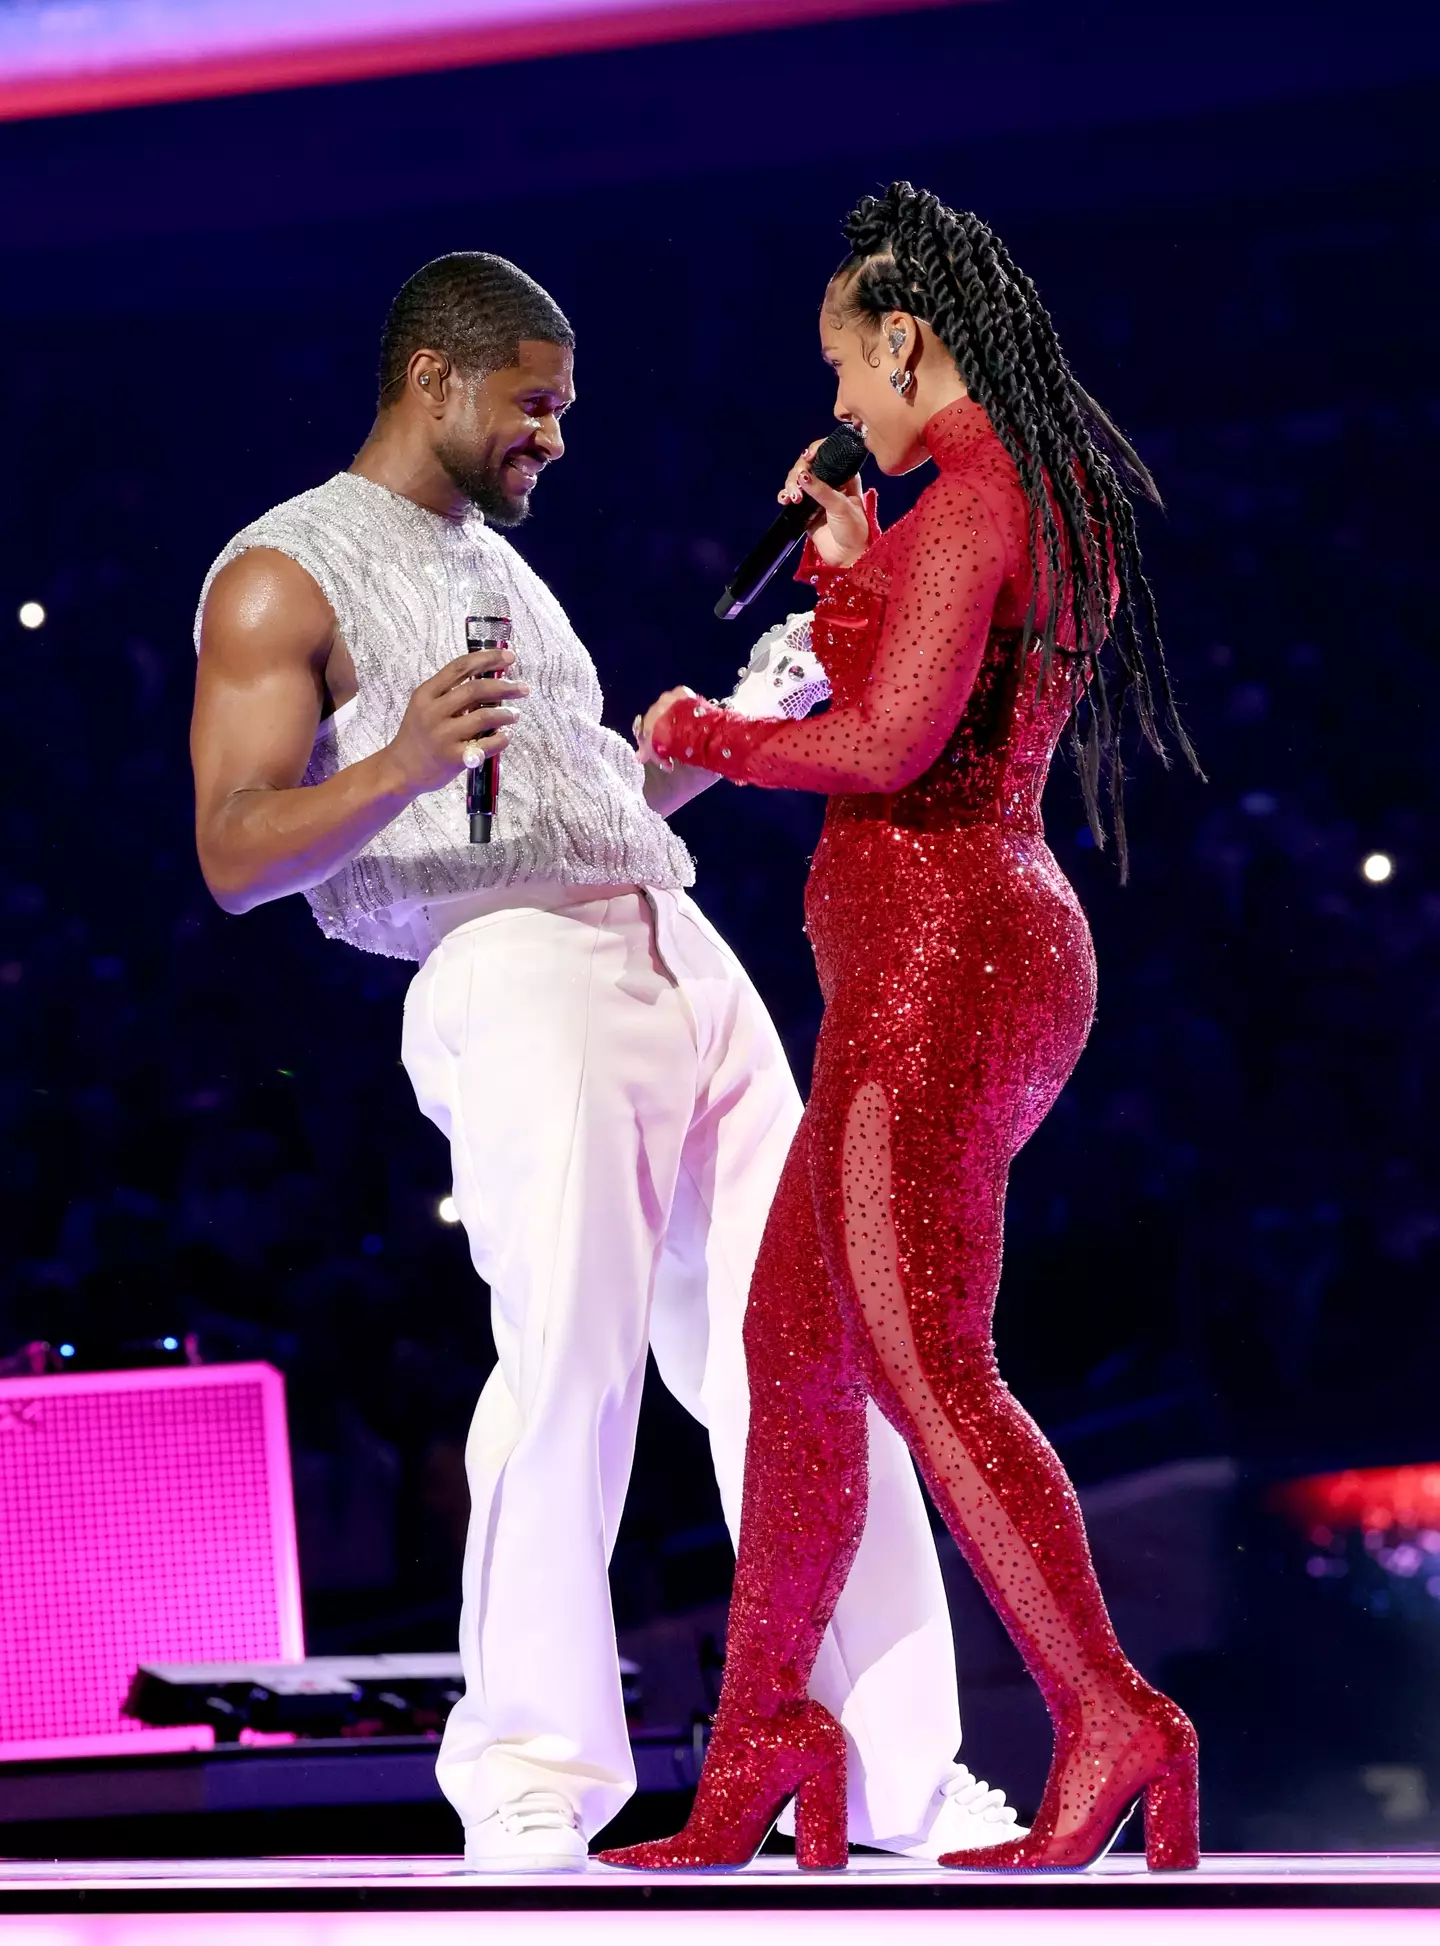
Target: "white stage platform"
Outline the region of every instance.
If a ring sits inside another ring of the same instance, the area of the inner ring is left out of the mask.
[[[488,1940],[507,1946],[646,1946],[684,1940],[686,1946],[724,1946],[761,1933],[788,1946],[849,1946],[903,1935],[918,1945],[959,1939],[972,1946],[1136,1946],[1158,1940],[1177,1946],[1361,1946],[1364,1941],[1440,1941],[1440,1853],[1209,1856],[1197,1874],[1147,1875],[1139,1856],[1117,1855],[1086,1874],[963,1874],[858,1855],[844,1874],[801,1874],[790,1860],[766,1857],[740,1873],[633,1874],[594,1865],[583,1874],[497,1878],[470,1876],[451,1858],[286,1858],[214,1861],[0,1862],[0,1946],[321,1946],[473,1946]]]

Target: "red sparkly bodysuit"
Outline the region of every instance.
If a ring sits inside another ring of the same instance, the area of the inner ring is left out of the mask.
[[[752,722],[698,701],[676,704],[657,725],[656,748],[749,783],[824,791],[831,800],[807,890],[806,915],[825,1003],[810,1099],[777,1194],[754,1275],[744,1336],[753,1404],[723,1697],[695,1811],[678,1839],[610,1855],[633,1865],[740,1863],[793,1790],[802,1864],[843,1863],[843,1736],[805,1692],[814,1656],[860,1539],[866,1508],[865,1398],[872,1394],[909,1442],[937,1505],[1044,1692],[1058,1731],[1050,1782],[1032,1836],[953,1861],[1015,1866],[1082,1862],[1097,1824],[1148,1787],[1152,1864],[1194,1862],[1193,1734],[1184,1718],[1135,1674],[1117,1644],[1093,1573],[1076,1496],[1054,1452],[998,1376],[991,1337],[1009,1164],[1056,1099],[1086,1042],[1096,992],[1091,938],[1077,899],[1044,841],[1039,804],[1049,763],[1072,706],[1076,663],[1062,652],[1044,677],[1039,648],[1021,649],[1031,589],[1027,505],[1015,470],[981,408],[966,399],[934,416],[924,436],[940,472],[912,510],[846,571],[828,570],[810,550],[801,573],[818,587],[813,640],[833,682],[831,711],[803,722]]]

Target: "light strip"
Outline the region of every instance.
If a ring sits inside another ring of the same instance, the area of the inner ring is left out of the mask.
[[[0,8],[0,119],[30,118],[170,100],[310,85],[797,24],[843,17],[962,3],[958,0],[397,0],[39,0]]]

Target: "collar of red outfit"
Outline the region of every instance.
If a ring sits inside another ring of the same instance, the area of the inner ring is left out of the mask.
[[[931,456],[943,471],[963,463],[980,445],[996,437],[985,410],[972,398],[967,397],[955,401],[933,414],[923,429],[922,440]]]

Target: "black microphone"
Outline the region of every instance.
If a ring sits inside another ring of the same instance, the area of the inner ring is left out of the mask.
[[[488,753],[481,759],[473,743],[466,747],[465,759],[467,766],[466,801],[470,843],[490,844],[499,793],[499,753]],[[467,653],[509,646],[512,627],[505,597],[490,590],[476,590],[467,595],[467,612],[464,625]]]
[[[720,619],[734,619],[754,599],[802,538],[818,510],[815,501],[804,494],[798,503],[784,505],[756,547],[742,560],[714,609]],[[809,467],[821,483],[840,488],[857,474],[868,452],[861,434],[847,423],[837,427],[820,445]]]

